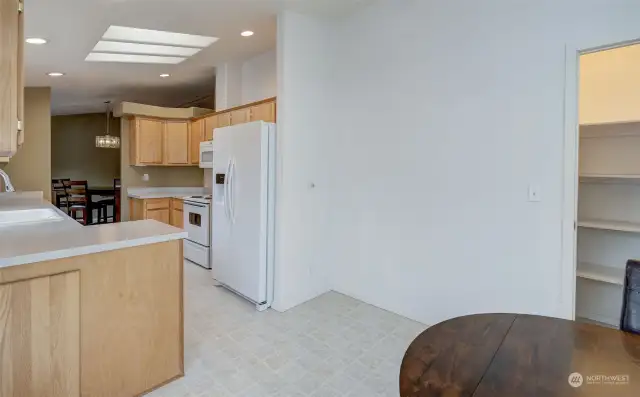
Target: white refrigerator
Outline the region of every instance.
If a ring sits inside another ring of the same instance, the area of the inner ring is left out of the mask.
[[[275,210],[276,124],[259,121],[215,129],[213,144],[214,148],[213,183],[213,197],[211,223],[211,261],[213,278],[223,286],[254,303],[258,310],[264,310],[271,305],[273,298],[274,251],[275,230],[274,223]]]

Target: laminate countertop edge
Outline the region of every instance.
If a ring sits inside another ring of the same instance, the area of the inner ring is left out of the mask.
[[[131,238],[114,239],[113,241],[101,242],[99,238],[94,242],[83,245],[71,246],[58,249],[44,250],[41,252],[27,253],[20,255],[0,257],[0,268],[4,268],[72,257],[92,254],[117,250],[146,245],[166,242],[183,239],[187,237],[187,232],[177,228],[172,228],[176,230],[168,233],[151,233]],[[138,223],[161,223],[153,220],[142,220],[144,221],[127,222],[120,225]]]

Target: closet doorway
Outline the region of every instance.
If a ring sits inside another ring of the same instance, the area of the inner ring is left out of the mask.
[[[572,226],[573,244],[572,272],[568,276],[573,284],[573,312],[575,320],[595,323],[618,328],[622,307],[625,266],[628,259],[640,259],[640,72],[640,43],[634,42],[580,53],[575,68],[579,73],[576,80],[577,102],[577,134],[574,128],[575,143],[574,182],[573,206],[574,221]]]

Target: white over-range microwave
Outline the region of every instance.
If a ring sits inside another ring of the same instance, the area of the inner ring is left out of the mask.
[[[214,150],[212,141],[206,141],[200,143],[199,168],[213,168],[213,154]]]

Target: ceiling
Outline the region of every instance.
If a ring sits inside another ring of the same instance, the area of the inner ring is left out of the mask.
[[[352,12],[369,0],[54,0],[30,0],[25,2],[25,37],[44,37],[50,42],[44,46],[25,44],[26,86],[52,86],[52,114],[76,114],[104,111],[104,101],[110,100],[116,102],[124,100],[164,106],[175,106],[214,93],[215,66],[230,60],[248,58],[276,47],[276,13],[284,9],[320,15],[337,16]],[[110,25],[116,25],[219,37],[219,41],[178,65],[156,65],[84,62],[85,58]],[[48,77],[47,72],[65,72],[65,76],[57,78]],[[242,30],[253,30],[255,35],[248,38],[240,36]],[[163,79],[158,76],[162,73],[170,73],[172,77]]]

